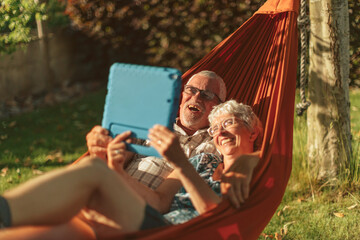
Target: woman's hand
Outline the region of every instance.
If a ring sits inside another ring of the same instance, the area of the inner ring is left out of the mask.
[[[113,169],[114,170],[121,174],[124,170],[124,163],[132,157],[133,153],[126,150],[126,145],[124,141],[128,142],[129,143],[131,142],[130,135],[131,135],[131,131],[127,131],[120,134],[115,137],[114,140],[109,143],[107,147],[108,164],[109,168]]]
[[[175,167],[182,167],[184,163],[184,159],[187,159],[180,145],[178,138],[175,134],[165,127],[160,125],[154,125],[154,128],[149,129],[149,133],[148,137],[150,140],[150,145],[154,147],[161,155]]]
[[[250,184],[252,177],[254,168],[255,168],[259,161],[259,154],[257,151],[256,153],[244,155],[240,156],[229,168],[226,172],[224,172],[221,178],[221,188],[222,194],[227,196],[232,204],[237,208],[239,208],[241,203],[242,203],[248,198],[250,189]]]

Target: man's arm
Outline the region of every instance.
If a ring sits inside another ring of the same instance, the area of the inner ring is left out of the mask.
[[[248,198],[250,189],[249,190],[249,186],[251,181],[254,168],[256,167],[259,161],[260,157],[260,152],[258,151],[253,153],[240,156],[230,167],[226,172],[224,172],[221,178],[221,190],[222,194],[227,196],[232,204],[237,208],[239,208],[241,204]]]

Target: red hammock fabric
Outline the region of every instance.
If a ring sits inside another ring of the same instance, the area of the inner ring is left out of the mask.
[[[236,31],[222,42],[187,72],[183,76],[183,83],[193,74],[202,70],[213,70],[224,78],[227,86],[229,99],[234,99],[252,106],[264,125],[264,139],[261,151],[261,159],[253,175],[249,200],[238,210],[234,209],[229,202],[225,200],[218,206],[212,210],[184,224],[111,237],[110,239],[191,239],[242,239],[246,240],[257,239],[273,215],[281,201],[291,172],[292,156],[292,140],[294,108],[297,62],[297,28],[296,24],[299,6],[299,0],[268,0],[254,15]],[[73,233],[69,232],[69,228],[33,227],[25,227],[8,231],[6,236],[13,239],[91,239],[95,237],[88,226],[75,217],[70,227]]]
[[[207,55],[183,75],[184,84],[190,76],[202,70],[211,70],[223,77],[228,89],[228,98],[237,100],[248,104],[252,106],[264,125],[264,139],[261,151],[261,160],[254,172],[249,199],[239,210],[234,209],[228,201],[224,201],[217,207],[211,211],[184,224],[158,229],[143,231],[123,236],[115,236],[109,239],[201,239],[205,237],[209,239],[257,239],[272,217],[282,199],[291,172],[292,160],[293,122],[297,64],[297,17],[299,6],[299,0],[268,0],[252,17],[230,36],[224,40]]]

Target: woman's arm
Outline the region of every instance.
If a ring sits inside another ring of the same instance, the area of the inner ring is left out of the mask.
[[[172,173],[172,177],[179,179],[186,190],[191,195],[191,200],[195,208],[200,214],[205,212],[220,202],[221,198],[217,195],[201,177],[190,162],[188,160],[180,146],[177,136],[163,126],[155,125],[149,132],[150,143],[165,159],[171,163],[174,168],[174,172]],[[156,190],[163,193],[162,185]]]

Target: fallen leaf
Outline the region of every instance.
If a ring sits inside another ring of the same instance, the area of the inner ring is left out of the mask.
[[[286,206],[288,205],[284,206],[284,208],[283,209],[278,211],[277,216],[279,216],[284,212],[286,212],[284,211],[290,208],[290,206]]]
[[[16,126],[17,122],[16,124],[16,121],[13,121],[9,123],[8,127],[12,128]]]
[[[25,167],[29,167],[31,164],[31,158],[29,157],[27,157],[24,162],[23,166]]]
[[[333,213],[336,217],[343,218],[344,216],[344,214],[343,213],[339,213],[335,212],[337,213]]]
[[[64,126],[62,125],[57,125],[56,129],[58,130],[56,131],[63,131],[64,130]]]
[[[55,161],[59,163],[62,163],[64,161],[62,156],[63,156],[62,152],[60,151],[56,151],[58,152],[53,152],[53,153],[46,156],[46,160],[47,159],[45,163],[46,164],[50,163],[51,162]]]
[[[263,233],[260,235],[262,236],[266,239],[274,239],[274,236],[270,234],[270,235]]]
[[[8,137],[8,135],[4,134],[5,135],[1,135],[0,138],[2,140],[6,140]]]
[[[291,207],[287,205],[283,207],[285,208],[282,209],[282,211],[284,211],[290,208]]]
[[[288,232],[288,226],[295,223],[297,221],[291,221],[293,222],[289,222],[285,224],[281,230],[281,233],[284,237]]]
[[[282,240],[282,235],[278,233],[275,233],[275,239],[278,240]]]
[[[33,169],[32,172],[34,175],[40,175],[44,173],[43,171],[37,169]]]
[[[351,210],[357,207],[358,205],[359,204],[355,204],[351,206],[347,208],[347,209]]]
[[[8,167],[4,167],[6,168],[1,169],[1,174],[0,174],[3,178],[4,177],[6,176],[8,171]]]

